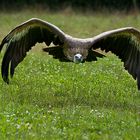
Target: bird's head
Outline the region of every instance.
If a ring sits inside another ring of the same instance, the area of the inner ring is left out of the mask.
[[[79,53],[78,53],[74,55],[73,60],[74,63],[82,63],[83,61],[83,56]]]
[[[85,60],[86,60],[88,53],[88,49],[86,49],[83,47],[76,47],[78,46],[71,47],[70,45],[65,47],[64,47],[63,51],[64,55],[68,58],[67,59],[75,63],[83,63],[84,61]]]

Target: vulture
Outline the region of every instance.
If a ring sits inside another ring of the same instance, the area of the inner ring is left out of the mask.
[[[1,72],[3,80],[7,83],[9,83],[9,72],[11,77],[13,77],[15,68],[25,57],[27,52],[37,43],[45,43],[47,47],[46,46],[43,50],[54,57],[53,58],[59,59],[61,61],[80,63],[87,61],[91,62],[97,60],[97,57],[105,57],[102,53],[96,51],[99,49],[106,52],[111,52],[120,58],[123,63],[124,61],[124,67],[129,73],[137,82],[138,90],[140,90],[140,32],[136,28],[130,27],[119,28],[101,33],[100,34],[90,38],[82,39],[73,37],[65,33],[56,26],[50,23],[37,18],[33,18],[28,20],[14,28],[2,41],[0,45],[0,52],[6,43],[6,49],[3,58],[1,68]],[[53,42],[54,46],[51,45]]]

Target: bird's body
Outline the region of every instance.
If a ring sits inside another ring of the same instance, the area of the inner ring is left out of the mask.
[[[71,61],[73,61],[75,53],[76,54],[81,54],[83,58],[83,59],[87,59],[86,58],[88,54],[88,52],[87,48],[90,47],[90,39],[85,39],[87,40],[83,39],[75,38],[67,35],[66,40],[65,38],[65,42],[63,48],[64,55]]]
[[[9,65],[10,67],[10,75],[13,76],[15,67],[23,60],[29,50],[38,42],[40,43],[45,42],[47,47],[42,50],[47,52],[55,58],[59,59],[61,61],[71,61],[77,63],[88,61],[93,61],[98,59],[95,57],[104,57],[104,55],[100,53],[95,51],[96,49],[100,49],[106,52],[110,51],[116,55],[124,62],[124,66],[127,71],[132,75],[134,79],[137,79],[138,89],[140,89],[140,33],[136,28],[130,27],[121,28],[104,32],[98,35],[91,38],[82,39],[73,37],[69,35],[64,33],[64,32],[54,25],[48,22],[35,18],[33,18],[23,23],[12,30],[2,41],[0,47],[0,52],[5,44],[7,44],[7,48],[3,58],[2,65],[2,77],[5,82],[9,83],[8,74],[9,76]],[[52,42],[56,47],[48,47]]]

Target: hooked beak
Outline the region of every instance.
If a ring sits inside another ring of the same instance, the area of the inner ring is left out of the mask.
[[[74,55],[74,61],[73,59],[74,63],[82,63],[83,59],[83,56],[81,54],[77,53],[78,54]]]

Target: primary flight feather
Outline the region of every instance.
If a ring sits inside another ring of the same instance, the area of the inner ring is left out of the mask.
[[[104,55],[94,51],[99,48],[106,52],[110,51],[116,55],[124,62],[124,66],[127,71],[134,77],[132,78],[137,79],[138,88],[140,91],[140,33],[136,28],[130,27],[121,28],[104,32],[98,35],[91,38],[82,39],[76,38],[64,33],[64,32],[54,25],[50,23],[36,18],[32,18],[13,29],[2,41],[0,47],[0,52],[6,43],[6,50],[2,62],[1,71],[3,80],[9,84],[9,69],[11,77],[14,75],[14,71],[16,67],[24,58],[29,50],[38,42],[40,43],[45,42],[47,47],[42,50],[47,52],[55,58],[59,59],[61,61],[72,61],[76,63],[80,63],[86,61],[90,61],[97,60],[96,57],[103,57]],[[56,47],[48,47],[52,42]]]

